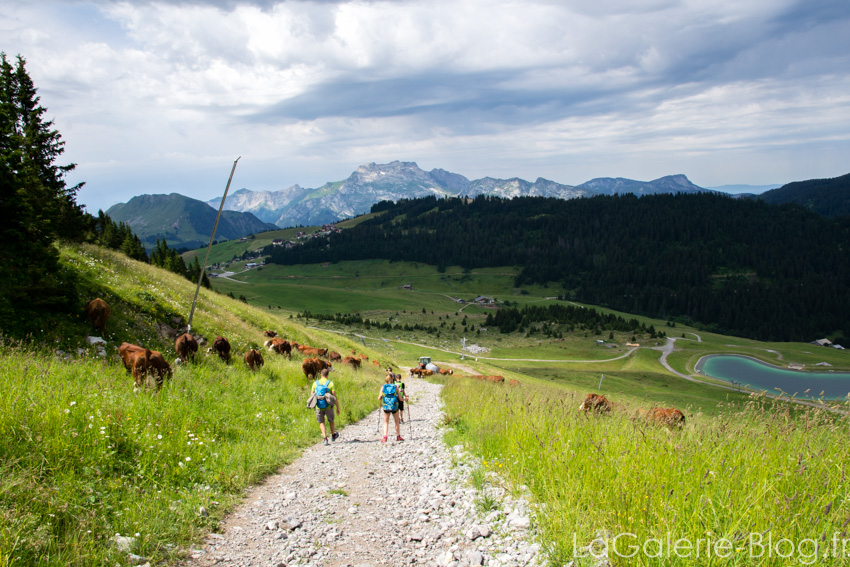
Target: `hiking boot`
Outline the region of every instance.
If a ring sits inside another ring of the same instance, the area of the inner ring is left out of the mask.
[[[387,441],[387,436],[383,436],[381,443],[382,441],[382,443],[386,443]]]
[[[338,432],[334,432],[332,435],[331,439],[332,441],[336,441],[338,439],[339,435],[339,433]]]
[[[404,423],[404,419],[402,419],[404,418],[400,419],[400,423],[404,424],[402,423]]]
[[[327,437],[326,436],[323,440],[323,445],[327,446],[328,444],[329,446],[329,442]]]
[[[397,441],[404,441],[404,440],[401,435],[397,435]]]

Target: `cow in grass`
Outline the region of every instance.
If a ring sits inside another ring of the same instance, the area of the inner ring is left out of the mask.
[[[675,428],[681,429],[685,424],[685,415],[679,410],[675,408],[667,408],[655,407],[648,410],[638,409],[638,417],[644,419],[647,423],[666,427],[671,430]]]
[[[264,336],[268,338],[273,338],[277,336],[277,332],[272,330],[265,330],[263,333]]]
[[[328,354],[328,359],[332,361],[338,361],[342,360],[342,358],[341,354],[335,351],[330,351]]]
[[[265,343],[270,352],[276,352],[279,354],[284,355],[291,359],[292,345],[287,341],[278,337],[275,337]]]
[[[610,413],[612,407],[610,402],[604,396],[593,393],[589,393],[579,407],[579,410],[588,413],[595,413],[599,414],[604,413]]]
[[[342,364],[346,364],[351,366],[355,369],[361,369],[361,359],[350,356],[345,356],[341,361]]]
[[[119,348],[119,354],[126,369],[133,377],[136,388],[144,384],[145,378],[149,370],[150,360],[152,350],[137,345],[125,342]]]
[[[161,388],[165,378],[171,379],[172,375],[172,369],[160,351],[152,350],[149,361],[148,371],[149,375],[155,380],[155,386],[158,391]]]
[[[222,336],[217,336],[213,343],[213,346],[207,351],[216,353],[221,359],[227,363],[229,363],[231,356],[231,346],[228,340]]]
[[[100,332],[102,337],[105,333],[105,325],[111,314],[111,310],[109,305],[105,301],[100,298],[95,298],[87,303],[85,306],[85,311],[93,326]]]
[[[264,364],[264,360],[262,355],[259,351],[255,349],[251,349],[246,352],[244,356],[244,361],[248,368],[253,371],[261,368]]]
[[[329,363],[319,358],[306,358],[302,363],[302,370],[307,378],[316,379],[323,369],[327,368],[332,372],[334,367]]]
[[[190,360],[194,360],[194,355],[198,350],[199,346],[197,341],[190,333],[184,333],[176,338],[175,343],[175,350],[181,363]]]

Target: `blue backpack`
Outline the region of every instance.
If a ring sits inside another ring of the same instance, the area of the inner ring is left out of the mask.
[[[388,384],[384,384],[382,388],[383,400],[383,411],[396,412],[398,409],[398,404],[397,385],[390,383]]]
[[[316,407],[319,409],[325,409],[329,406],[326,396],[331,392],[328,386],[330,382],[329,381],[322,385],[318,380],[315,383],[315,389],[317,400]]]

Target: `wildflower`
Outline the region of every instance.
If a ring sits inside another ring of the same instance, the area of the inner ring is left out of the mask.
[[[191,457],[186,457],[185,460],[186,461],[188,462],[191,461]]]
[[[67,414],[70,413],[70,409],[67,408],[63,411]]]

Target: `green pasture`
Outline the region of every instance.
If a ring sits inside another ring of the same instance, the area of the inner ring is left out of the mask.
[[[462,443],[480,459],[473,475],[480,510],[498,509],[504,506],[490,485],[505,485],[513,494],[523,494],[535,504],[534,524],[539,531],[549,565],[596,566],[604,551],[613,566],[729,566],[846,565],[850,557],[850,542],[846,529],[850,508],[850,492],[846,490],[848,418],[819,409],[804,408],[793,414],[788,406],[757,395],[721,407],[717,412],[688,414],[684,428],[671,430],[650,424],[635,415],[654,401],[620,400],[609,415],[586,415],[577,410],[583,395],[555,384],[523,383],[517,387],[490,384],[455,376],[444,379],[446,443]],[[768,533],[772,541],[788,540],[767,552]],[[706,549],[707,540],[724,542]],[[664,379],[647,377],[659,386]],[[663,547],[678,541],[678,547]]]
[[[319,432],[312,413],[304,408],[310,382],[304,377],[297,354],[291,361],[264,351],[266,366],[252,374],[241,361],[246,349],[261,345],[263,329],[274,329],[287,338],[344,352],[354,349],[373,358],[379,354],[350,337],[310,328],[207,290],[201,290],[191,328],[206,340],[195,362],[174,367],[174,376],[159,390],[133,391],[133,382],[117,356],[117,346],[126,341],[161,351],[167,360],[174,361],[173,334],[185,327],[195,287],[183,278],[95,246],[62,246],[62,262],[76,270],[81,288],[78,310],[44,320],[44,330],[25,344],[3,343],[0,352],[0,470],[3,479],[0,494],[0,565],[128,565],[129,559],[109,542],[117,534],[136,538],[133,552],[154,562],[177,562],[185,549],[214,527],[243,495],[243,490],[297,457],[303,448],[318,441]],[[380,369],[369,366],[358,372],[342,368],[333,373],[342,406],[340,425],[358,420],[376,407],[374,392],[383,377]],[[113,312],[103,338],[108,342],[102,355],[84,339],[94,331],[83,314],[83,303],[96,295],[108,300]],[[205,353],[205,348],[217,334],[228,338],[234,350],[231,365]]]

